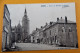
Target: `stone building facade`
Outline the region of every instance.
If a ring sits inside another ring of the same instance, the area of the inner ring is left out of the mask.
[[[67,17],[65,17],[65,19],[60,18],[62,19],[57,18],[57,22],[53,24],[54,23],[50,24],[51,25],[47,28],[46,28],[44,32],[45,34],[46,41],[44,42],[47,42],[49,44],[55,44],[65,46],[76,46],[78,42],[77,39],[77,34],[76,23],[71,21],[67,20]],[[49,39],[49,40],[48,41],[48,39]]]
[[[4,5],[4,11],[3,22],[3,26],[2,39],[2,51],[5,51],[6,49],[11,47],[11,46],[12,38],[11,40],[12,36],[11,29],[11,24],[10,13],[8,9],[7,5]]]
[[[67,19],[66,15],[64,20],[61,16],[60,20],[58,17],[56,22],[49,22],[51,23],[44,25],[46,26],[41,27],[41,29],[39,31],[39,35],[40,43],[47,44],[55,45],[64,46],[68,46],[72,47],[70,46],[76,47],[77,43],[78,45],[77,36],[77,32],[76,23],[72,21],[67,20]],[[35,34],[34,37],[35,39]]]
[[[77,38],[77,32],[76,23],[71,21],[67,20],[67,17],[64,18],[66,19],[62,22],[61,23],[62,19],[61,17],[61,21],[60,19],[57,24],[58,29],[58,33],[56,39],[58,40],[56,41],[60,43],[60,45],[67,46],[75,46],[76,47],[78,43]]]

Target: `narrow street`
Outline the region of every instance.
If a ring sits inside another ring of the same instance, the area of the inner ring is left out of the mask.
[[[69,47],[57,47],[54,45],[48,45],[42,44],[30,43],[16,43],[16,45],[19,49],[19,51],[23,51],[30,50],[49,50],[62,49],[75,49],[77,48]]]

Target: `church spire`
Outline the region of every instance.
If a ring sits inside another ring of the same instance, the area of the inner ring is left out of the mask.
[[[21,27],[20,21],[19,19],[18,27]]]
[[[19,23],[20,25],[20,21],[19,19]]]
[[[26,6],[25,9],[24,15],[27,15]]]

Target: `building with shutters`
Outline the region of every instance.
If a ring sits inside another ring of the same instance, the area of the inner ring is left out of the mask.
[[[4,6],[4,11],[3,22],[3,26],[2,39],[2,51],[6,51],[5,50],[10,48],[12,43],[12,38],[11,40],[12,36],[11,29],[11,24],[10,13],[6,4]]]
[[[57,18],[57,21],[55,22],[46,23],[46,25],[42,27],[41,25],[41,27],[38,32],[40,33],[37,33],[36,30],[34,31],[35,33],[34,32],[32,37],[34,37],[34,39],[31,40],[33,40],[37,38],[36,37],[39,37],[37,39],[40,39],[39,40],[39,44],[40,43],[43,44],[47,44],[54,45],[63,46],[76,47],[78,44],[77,37],[77,33],[76,22],[75,22],[68,20],[66,16],[65,16],[64,20],[61,16],[61,18]],[[37,34],[39,35],[37,36],[36,33]],[[37,42],[38,40],[36,40]]]
[[[43,34],[45,41],[43,41],[47,44],[53,44],[51,45],[55,44],[53,45],[66,46],[71,46],[76,47],[77,43],[78,45],[77,36],[77,32],[76,23],[72,21],[67,20],[67,19],[66,15],[64,20],[61,16],[60,20],[59,18],[57,18],[57,22],[51,22],[49,25],[49,27],[46,27],[44,31],[44,36]]]

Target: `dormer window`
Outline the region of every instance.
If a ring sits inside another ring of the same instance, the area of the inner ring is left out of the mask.
[[[62,32],[65,32],[65,28],[63,26],[62,28]]]
[[[69,28],[69,32],[72,32],[72,30],[70,26]]]

